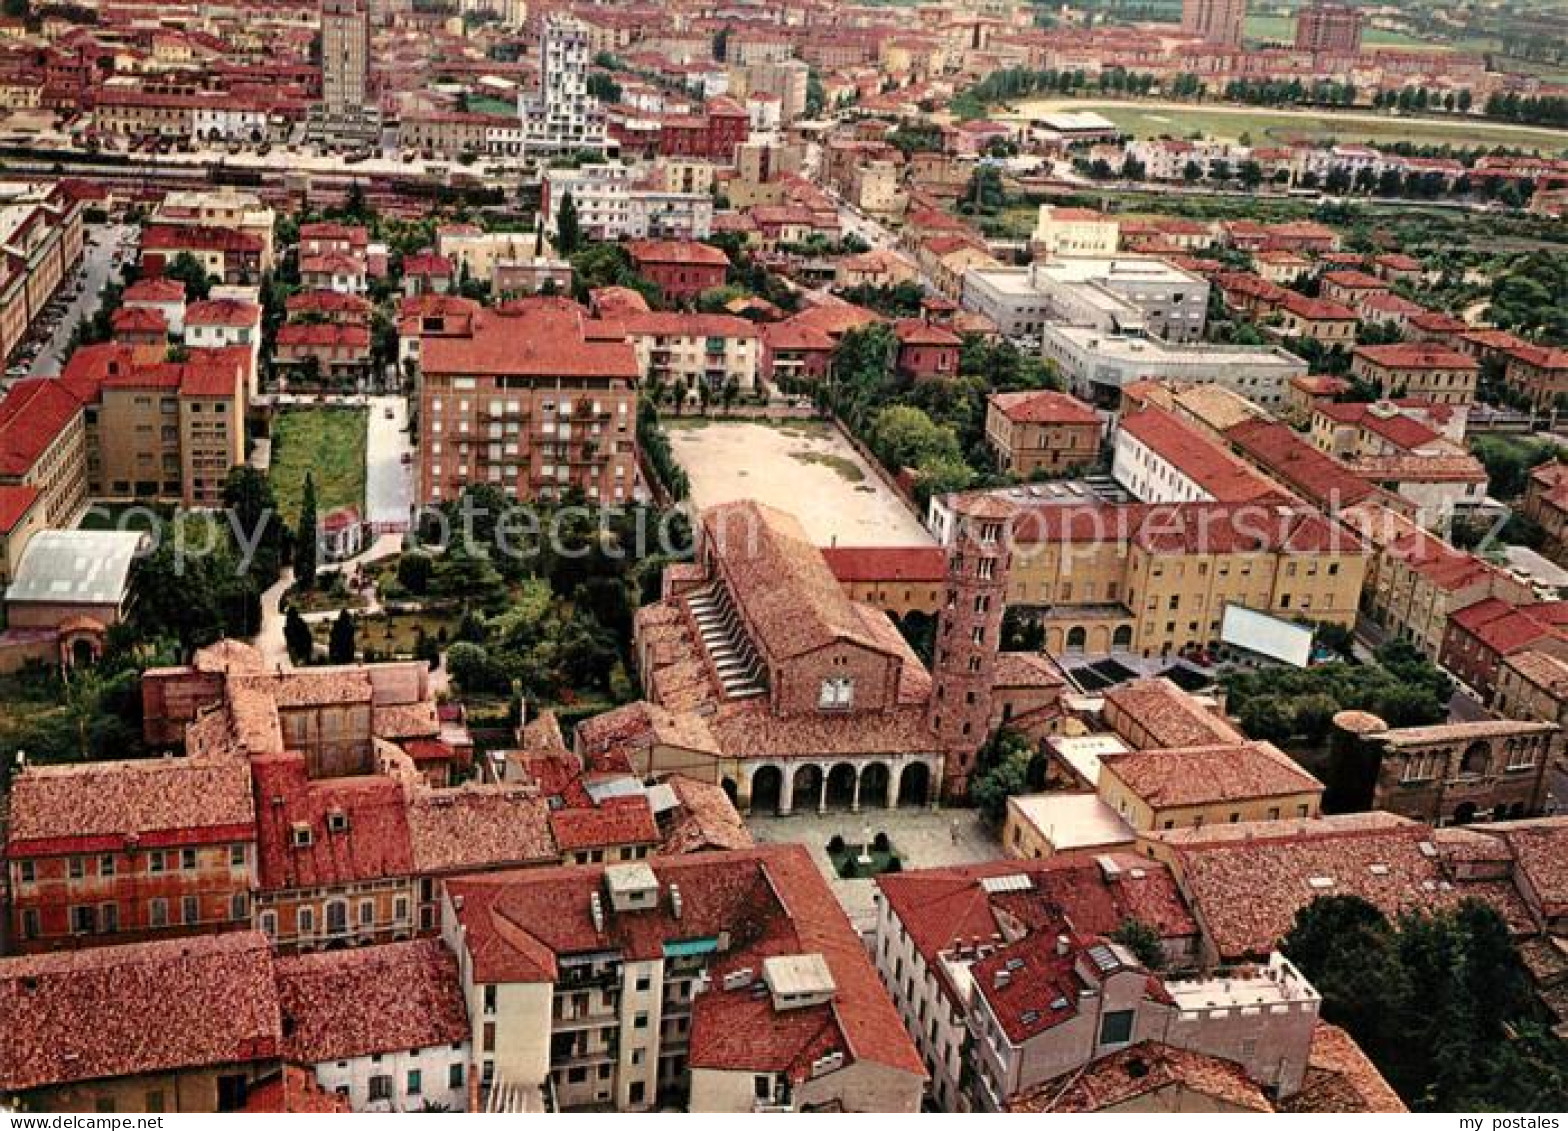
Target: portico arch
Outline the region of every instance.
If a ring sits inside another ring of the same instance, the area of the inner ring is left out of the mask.
[[[888,766],[881,762],[871,762],[860,771],[859,792],[859,802],[862,807],[885,807],[888,803],[891,778]]]
[[[779,810],[783,788],[783,773],[777,766],[761,766],[754,771],[751,779],[750,798],[750,812],[755,813],[775,813]]]
[[[931,769],[923,762],[914,762],[907,765],[900,774],[897,803],[901,806],[923,806],[928,803],[931,780]]]
[[[826,788],[826,805],[832,808],[854,808],[858,773],[854,765],[842,762],[834,765],[828,774]]]

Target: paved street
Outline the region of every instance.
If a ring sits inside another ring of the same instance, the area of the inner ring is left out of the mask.
[[[840,879],[827,856],[826,845],[836,833],[848,843],[863,843],[867,837],[885,831],[906,870],[982,862],[1003,856],[1000,845],[971,809],[901,809],[867,809],[857,814],[836,810],[823,814],[795,814],[786,817],[754,816],[747,824],[756,841],[763,843],[802,843],[808,848],[855,928],[864,934],[872,929],[875,921],[874,886],[872,879]]]
[[[408,416],[408,400],[401,395],[371,396],[366,453],[366,498],[367,520],[373,524],[408,523],[413,500],[413,472],[411,436],[407,430]],[[411,461],[405,465],[402,457],[407,453]]]
[[[87,228],[82,264],[84,284],[79,294],[66,308],[51,338],[35,357],[30,370],[31,376],[54,376],[59,374],[65,361],[64,352],[76,325],[98,309],[100,291],[111,275],[113,254],[130,239],[136,229],[123,225],[94,225]]]

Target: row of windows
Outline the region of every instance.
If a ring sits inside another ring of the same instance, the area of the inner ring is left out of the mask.
[[[115,902],[96,905],[71,905],[68,911],[71,934],[116,934],[120,929],[120,905]],[[150,899],[147,905],[147,925],[151,928],[161,928],[173,925],[196,925],[202,922],[200,902],[198,896],[186,896],[173,903],[165,898]],[[40,914],[37,908],[24,908],[21,916],[23,937],[36,940],[42,934]],[[244,922],[249,916],[249,901],[247,893],[235,893],[229,899],[228,922]],[[170,910],[176,911],[179,916],[171,921]]]
[[[160,874],[174,870],[196,871],[199,861],[198,850],[193,847],[177,850],[155,850],[147,853],[147,871],[151,874]],[[81,880],[92,874],[105,878],[116,876],[119,868],[118,856],[112,854],[104,854],[96,857],[74,856],[67,858],[67,875],[72,880]],[[36,860],[24,859],[18,862],[18,880],[22,885],[35,883],[37,878]],[[245,845],[231,845],[228,851],[230,869],[247,867],[247,855]]]

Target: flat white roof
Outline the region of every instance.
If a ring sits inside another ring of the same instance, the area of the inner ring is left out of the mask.
[[[1229,364],[1255,365],[1272,363],[1304,371],[1307,362],[1277,346],[1240,346],[1211,343],[1175,343],[1156,338],[1119,335],[1091,327],[1080,327],[1048,322],[1044,328],[1047,335],[1061,339],[1079,349],[1092,351],[1097,356],[1128,360],[1144,358],[1149,360],[1209,364],[1217,367]]]
[[[1176,283],[1196,286],[1203,285],[1203,280],[1155,256],[1116,255],[1112,256],[1062,256],[1034,263],[1033,268],[1041,276],[1060,283],[1117,282]]]
[[[1130,748],[1119,736],[1112,734],[1095,734],[1075,737],[1051,737],[1047,741],[1060,758],[1070,766],[1076,774],[1091,786],[1097,785],[1101,767],[1101,758],[1108,754],[1128,752]]]
[[[147,534],[131,531],[46,530],[34,536],[27,545],[13,581],[6,593],[7,603],[27,602],[99,605],[119,605],[126,593],[132,564]]]
[[[1129,844],[1135,839],[1133,830],[1115,811],[1094,793],[1041,793],[1010,798],[1008,803],[1051,844],[1057,852]]]

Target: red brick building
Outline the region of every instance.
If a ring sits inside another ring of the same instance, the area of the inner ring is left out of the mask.
[[[1518,607],[1497,597],[1488,597],[1454,613],[1449,617],[1438,659],[1442,665],[1479,694],[1483,702],[1491,703],[1502,662],[1508,656],[1527,650],[1546,652],[1568,660],[1568,604],[1559,602]]]
[[[660,125],[657,148],[659,155],[665,157],[691,157],[722,164],[732,164],[738,147],[747,141],[749,134],[749,119],[747,109],[730,99],[720,97],[708,102],[702,115],[665,118]]]
[[[894,328],[898,343],[895,367],[899,375],[917,380],[953,377],[957,375],[962,339],[952,331],[918,318],[898,320]]]
[[[710,245],[688,241],[660,240],[639,240],[628,243],[627,249],[639,274],[658,287],[665,302],[679,302],[693,299],[706,290],[724,285],[730,263],[724,252]]]
[[[634,348],[621,336],[599,337],[579,306],[564,300],[527,300],[500,309],[478,311],[455,333],[421,339],[422,380],[420,405],[419,498],[423,503],[455,499],[468,483],[491,483],[517,499],[553,498],[576,486],[592,501],[628,502],[634,498],[637,476],[635,409],[640,370]]]

